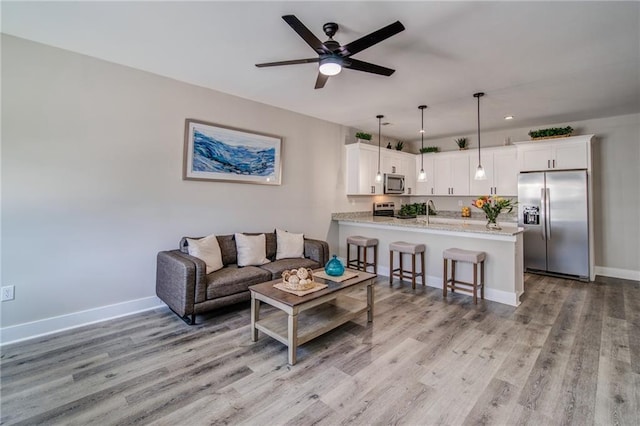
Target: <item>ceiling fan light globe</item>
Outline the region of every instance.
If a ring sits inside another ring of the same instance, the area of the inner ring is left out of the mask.
[[[320,60],[319,71],[322,75],[332,76],[336,75],[340,73],[342,68],[341,61],[339,58],[329,57],[328,58],[324,58]]]

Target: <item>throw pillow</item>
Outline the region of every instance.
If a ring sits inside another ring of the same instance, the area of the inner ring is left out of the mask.
[[[188,254],[198,258],[205,262],[206,266],[206,273],[208,274],[222,268],[223,266],[221,250],[219,244],[215,235],[210,235],[200,239],[193,239],[187,238],[188,244]]]
[[[304,234],[297,234],[278,229],[276,229],[277,245],[276,256],[276,260],[288,258],[300,258],[304,257]]]
[[[238,266],[262,265],[270,262],[266,257],[266,238],[264,234],[254,236],[237,233],[235,235],[237,254],[237,262]]]

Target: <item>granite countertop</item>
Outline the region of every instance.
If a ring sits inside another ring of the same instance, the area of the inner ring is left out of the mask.
[[[486,228],[486,219],[483,213],[473,212],[470,218],[462,218],[459,211],[452,212],[438,211],[437,215],[428,217],[430,221],[428,225],[426,216],[419,216],[413,219],[401,219],[393,217],[373,216],[371,212],[367,211],[365,212],[355,212],[333,213],[331,220],[349,222],[374,224],[410,228],[440,230],[458,232],[467,232],[506,236],[512,236],[523,232],[523,228],[518,227],[515,213],[501,215],[498,222],[503,228],[500,230],[490,230]]]

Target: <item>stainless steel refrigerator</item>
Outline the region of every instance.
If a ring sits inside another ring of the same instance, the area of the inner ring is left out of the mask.
[[[552,274],[567,275],[588,281],[590,276],[589,265],[589,213],[587,172],[583,170],[577,171],[560,171],[520,173],[518,183],[518,224],[524,228],[524,266],[526,271]]]

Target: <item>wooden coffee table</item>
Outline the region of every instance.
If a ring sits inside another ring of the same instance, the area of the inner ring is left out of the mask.
[[[304,296],[298,296],[278,289],[272,286],[283,281],[279,279],[248,287],[251,293],[251,323],[252,341],[257,341],[259,330],[284,344],[288,347],[288,363],[293,366],[296,362],[296,351],[297,347],[347,322],[367,311],[368,322],[373,322],[374,298],[374,286],[375,274],[347,269],[347,270],[358,274],[354,277],[339,283],[317,277],[313,280],[329,285],[326,288]],[[351,289],[367,286],[367,303],[345,295]],[[269,315],[264,318],[260,318],[260,302],[266,303],[280,310]]]

